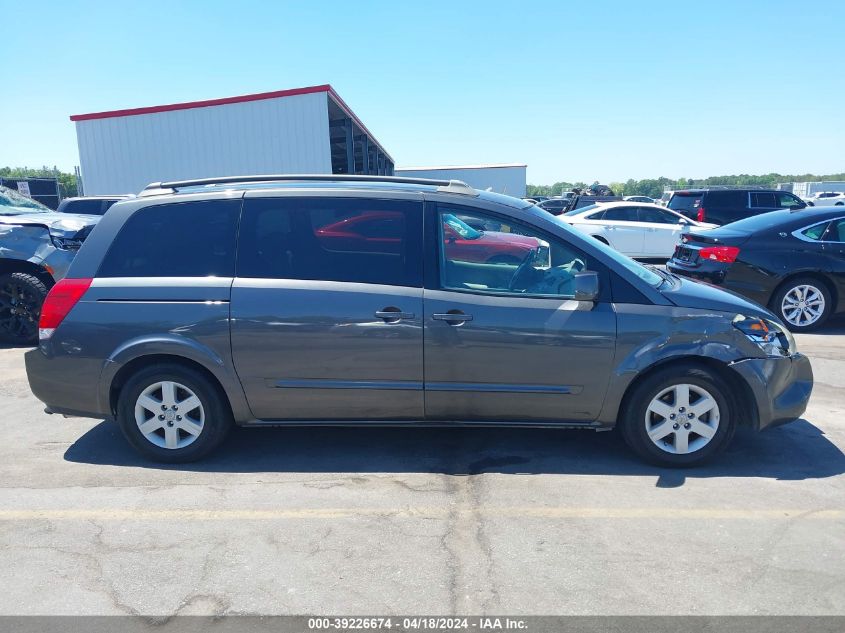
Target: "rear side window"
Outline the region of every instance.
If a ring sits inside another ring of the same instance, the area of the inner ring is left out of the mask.
[[[607,209],[604,214],[603,220],[616,221],[629,221],[634,222],[638,221],[637,207],[616,207]]]
[[[751,208],[775,208],[778,206],[775,198],[775,194],[770,192],[751,192]]]
[[[238,277],[336,281],[422,287],[422,204],[416,201],[322,198],[256,198],[246,200],[241,224],[237,273]]]
[[[748,202],[748,195],[747,191],[717,191],[707,191],[706,199],[703,205],[708,209],[743,209],[747,208]]]
[[[679,218],[661,209],[650,207],[639,207],[639,221],[650,223],[673,224],[679,224]]]
[[[813,240],[820,240],[829,225],[829,222],[823,222],[808,228],[801,232],[806,238]]]
[[[111,245],[97,273],[98,277],[234,277],[234,267],[237,226],[241,199],[178,203],[145,207],[133,214],[124,225]]]

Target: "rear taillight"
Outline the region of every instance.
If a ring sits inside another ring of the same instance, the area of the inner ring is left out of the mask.
[[[93,280],[89,278],[81,279],[66,279],[57,282],[49,292],[42,306],[39,323],[39,340],[49,339],[60,324],[89,288]]]
[[[706,208],[702,207],[698,210],[696,218],[698,222],[704,222],[705,220],[705,209]]]
[[[729,246],[714,246],[701,248],[699,252],[699,259],[703,259],[725,263],[733,263],[736,259],[740,251],[739,247]]]

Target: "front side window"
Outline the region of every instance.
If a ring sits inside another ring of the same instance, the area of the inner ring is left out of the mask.
[[[801,200],[788,193],[775,193],[778,208],[788,209],[801,208],[805,206]]]
[[[588,269],[589,258],[578,250],[560,240],[548,237],[529,226],[501,220],[479,213],[441,207],[438,215],[440,243],[440,286],[445,289],[475,292],[569,298],[574,297],[574,274]],[[472,226],[495,226],[497,230],[484,230],[462,235],[453,229],[453,220],[457,216],[466,224]]]
[[[145,207],[133,214],[124,225],[111,245],[98,271],[99,277],[232,277],[234,273],[236,238],[241,199],[178,203]]]
[[[255,198],[246,200],[241,223],[237,273],[239,277],[330,281],[422,287],[422,210],[421,203],[410,201],[328,198]],[[475,231],[455,218],[453,231]]]

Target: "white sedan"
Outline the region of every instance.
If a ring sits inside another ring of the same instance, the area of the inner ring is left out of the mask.
[[[637,258],[670,258],[682,234],[691,228],[715,228],[716,225],[692,220],[676,212],[655,204],[624,202],[613,202],[596,204],[576,209],[558,217],[570,224],[575,228],[609,245],[627,256]]]

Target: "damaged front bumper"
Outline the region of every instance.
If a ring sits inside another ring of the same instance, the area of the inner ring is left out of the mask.
[[[731,363],[730,367],[743,377],[753,393],[757,413],[755,426],[758,430],[791,422],[801,417],[805,411],[813,388],[813,372],[808,358],[802,354],[797,353],[787,357],[750,358]]]

